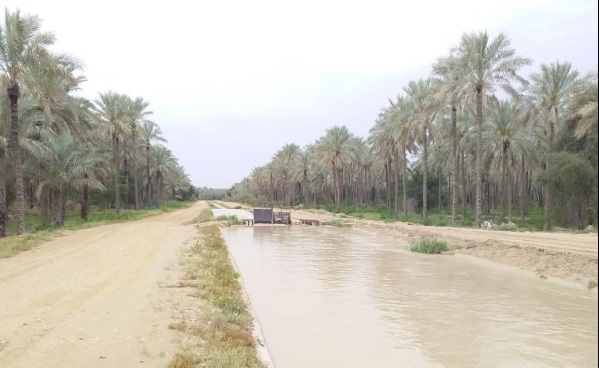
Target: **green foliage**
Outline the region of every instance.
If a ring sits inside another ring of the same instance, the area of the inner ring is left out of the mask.
[[[541,185],[546,186],[549,190],[553,199],[553,209],[552,216],[558,224],[582,228],[589,224],[593,221],[593,203],[596,190],[594,183],[596,179],[596,171],[588,160],[583,155],[576,153],[564,152],[560,152],[549,155],[548,160],[549,163],[547,169],[538,173],[537,180]]]
[[[342,227],[343,225],[343,221],[339,219],[333,219],[331,222],[331,226],[338,227]]]
[[[242,222],[237,216],[233,215],[221,215],[216,218],[217,221],[220,221],[224,222],[229,226],[237,225],[241,225],[243,223]]]
[[[443,252],[449,251],[450,248],[447,242],[441,240],[421,239],[415,243],[410,246],[410,251],[414,252],[432,254],[439,254]]]

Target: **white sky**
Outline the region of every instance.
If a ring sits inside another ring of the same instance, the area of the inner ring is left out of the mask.
[[[57,48],[83,59],[88,80],[83,86],[83,95],[90,99],[107,90],[143,97],[151,103],[155,121],[161,126],[172,150],[197,186],[226,187],[248,175],[253,167],[264,164],[285,143],[308,144],[321,136],[333,124],[345,124],[357,135],[365,136],[388,97],[394,97],[408,81],[427,76],[432,63],[458,42],[462,32],[487,30],[493,35],[501,31],[506,32],[521,55],[532,58],[537,65],[565,59],[583,72],[597,69],[598,41],[597,0],[505,0],[501,1],[455,0],[450,1],[322,0],[286,1],[282,0],[196,1],[171,0],[167,2],[131,1],[3,0],[6,8],[39,15],[43,22],[43,30],[54,31],[58,38]]]

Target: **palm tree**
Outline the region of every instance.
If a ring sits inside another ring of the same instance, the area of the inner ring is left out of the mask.
[[[127,134],[129,127],[126,121],[127,105],[127,97],[117,93],[110,91],[106,93],[101,93],[99,99],[95,102],[97,106],[96,108],[99,118],[104,124],[104,128],[111,141],[113,156],[114,187],[115,193],[115,210],[118,217],[121,211],[120,196],[120,191],[121,144],[124,138]]]
[[[501,166],[502,198],[501,222],[506,218],[511,222],[512,197],[511,172],[515,172],[515,167],[518,162],[518,158],[523,156],[530,157],[536,148],[533,136],[528,129],[533,115],[532,108],[525,103],[511,100],[501,101],[494,97],[489,100],[489,120],[491,128],[486,133],[484,137],[489,155],[497,167]]]
[[[6,8],[4,27],[0,27],[0,73],[6,81],[6,89],[10,103],[10,120],[9,149],[11,156],[15,182],[15,212],[17,223],[17,235],[25,232],[25,204],[23,170],[20,148],[18,104],[22,86],[27,86],[28,79],[35,69],[40,67],[49,70],[55,70],[56,64],[79,64],[73,58],[67,55],[53,56],[48,49],[55,41],[54,34],[41,31],[41,20],[36,16],[22,16],[19,10],[11,13]]]
[[[551,150],[553,145],[556,132],[563,125],[562,116],[569,98],[573,91],[579,83],[579,74],[569,62],[555,63],[541,65],[541,72],[530,75],[532,81],[531,90],[533,97],[537,104],[537,108],[542,112],[542,124],[547,131],[549,150]],[[551,207],[551,197],[549,191],[545,189],[544,198],[545,228],[550,227],[550,218],[549,214]]]
[[[385,178],[387,189],[387,210],[391,212],[391,180],[392,162],[397,159],[396,151],[397,147],[397,139],[394,135],[395,124],[394,123],[395,106],[392,105],[384,109],[375,122],[375,125],[370,129],[369,134],[368,141],[374,154],[385,163]],[[397,190],[394,194],[397,202]],[[397,203],[394,211],[397,215]],[[397,180],[394,181],[397,185]]]
[[[449,57],[441,58],[433,66],[433,73],[437,76],[435,87],[437,91],[437,97],[439,101],[443,101],[450,106],[451,136],[451,154],[452,160],[451,183],[452,197],[451,212],[451,221],[453,226],[455,226],[458,202],[458,184],[457,180],[459,171],[459,139],[457,129],[457,119],[458,105],[464,96],[464,73],[459,59],[454,55],[450,55]]]
[[[483,146],[482,142],[483,136],[483,100],[488,93],[492,93],[497,86],[515,97],[517,93],[511,84],[516,81],[526,85],[526,80],[517,74],[520,68],[531,63],[530,59],[519,57],[511,46],[510,41],[506,35],[501,33],[493,39],[489,38],[487,31],[477,33],[467,33],[463,35],[459,46],[454,51],[463,69],[466,92],[475,93],[476,101],[476,162],[475,166],[476,184],[476,210],[475,221],[477,226],[481,223],[482,207],[482,156]]]
[[[45,177],[40,183],[37,189],[38,197],[42,191],[46,187],[52,191],[54,216],[53,224],[56,228],[64,225],[65,214],[67,197],[70,190],[79,190],[90,187],[90,188],[103,190],[104,186],[101,183],[93,174],[100,160],[100,156],[94,154],[90,150],[79,148],[75,138],[68,133],[64,133],[50,139],[47,143],[51,151],[51,155],[47,155],[48,167],[49,169]]]
[[[131,139],[131,147],[133,151],[129,159],[131,172],[133,172],[135,209],[139,209],[140,203],[137,169],[137,139],[139,132],[139,127],[146,122],[148,116],[152,114],[152,111],[148,111],[149,103],[139,96],[136,100],[128,99],[126,104],[127,106],[127,118],[130,125]]]
[[[334,126],[326,131],[325,135],[318,140],[316,149],[319,155],[318,160],[322,167],[329,167],[332,175],[334,203],[336,212],[340,212],[341,208],[342,194],[342,187],[343,169],[346,163],[351,160],[356,156],[357,149],[352,135],[345,126]]]
[[[422,220],[424,224],[428,224],[427,211],[428,187],[427,179],[428,169],[428,147],[430,138],[430,128],[436,116],[438,108],[438,103],[435,98],[432,87],[432,80],[429,78],[411,82],[404,89],[407,94],[409,99],[408,108],[412,115],[411,122],[414,128],[415,136],[422,146],[423,153],[421,157],[423,182],[422,193],[423,206],[422,209]]]
[[[597,71],[588,75],[578,87],[573,96],[571,103],[571,107],[573,111],[574,118],[578,119],[575,131],[575,136],[579,139],[590,134],[597,131],[598,117],[598,94]]]
[[[167,180],[171,177],[178,166],[176,160],[169,149],[160,145],[151,147],[152,164],[151,169],[151,176],[155,178],[157,193],[155,197],[158,205],[161,205],[164,198],[165,180]]]
[[[145,198],[146,206],[152,205],[153,201],[152,193],[153,191],[151,176],[151,169],[150,165],[152,142],[166,142],[166,139],[162,136],[162,132],[159,126],[151,120],[145,120],[140,127],[140,132],[141,142],[144,146],[146,162],[146,166],[145,170],[146,176],[146,194]]]
[[[5,87],[3,84],[6,79],[0,76],[0,238],[5,237],[6,235],[6,225],[8,217],[6,190],[6,155],[8,142],[6,138],[8,128],[5,123],[9,121],[8,116],[8,98]]]

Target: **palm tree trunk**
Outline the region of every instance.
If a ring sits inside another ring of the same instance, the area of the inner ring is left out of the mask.
[[[115,201],[115,206],[116,216],[118,217],[120,214],[120,183],[119,176],[120,178],[120,168],[119,145],[119,140],[116,134],[117,133],[113,133],[113,142],[114,176]]]
[[[500,219],[500,222],[504,222],[506,214],[508,197],[507,188],[507,153],[508,149],[507,142],[504,142],[502,148],[503,152],[502,153],[502,188],[503,200]]]
[[[80,218],[86,221],[88,220],[89,208],[89,190],[88,185],[87,183],[83,185],[81,199],[80,212]],[[86,180],[88,178],[88,174],[84,174]]]
[[[7,209],[6,184],[6,153],[4,148],[0,145],[0,238],[5,237],[6,235]]]
[[[402,188],[403,210],[404,216],[407,220],[408,211],[407,204],[407,160],[406,153],[405,144],[402,144],[402,172],[403,170],[402,177]]]
[[[422,196],[423,203],[422,212],[422,223],[426,225],[428,223],[427,216],[427,207],[428,189],[427,185],[428,157],[428,146],[427,125],[422,129],[424,130],[423,139],[423,162],[422,179],[423,177]]]
[[[551,198],[550,191],[545,187],[544,194],[544,218],[545,216],[544,230],[550,229],[551,225],[550,213],[551,211]],[[555,125],[551,122],[549,132],[549,150],[553,149],[553,145],[555,133]],[[558,112],[557,107],[554,108],[555,118],[555,122],[558,123]],[[548,163],[545,164],[548,166]],[[544,168],[547,169],[547,167]]]
[[[483,118],[483,87],[480,83],[476,88],[476,123],[477,127],[476,138],[476,151],[475,174],[476,185],[475,212],[475,226],[480,226],[482,218],[482,198],[483,194],[482,181],[482,152],[483,148],[482,144]]]
[[[459,166],[458,147],[457,124],[457,109],[455,105],[453,105],[451,113],[451,126],[452,148],[452,153],[453,163],[451,179],[452,198],[451,219],[452,226],[455,226],[456,222],[456,217],[458,202],[458,182]]]
[[[10,127],[9,150],[11,154],[15,180],[15,214],[17,225],[17,235],[25,233],[25,201],[24,192],[23,165],[21,159],[21,155],[19,137],[20,130],[18,116],[18,99],[20,95],[19,85],[13,82],[12,86],[7,89],[8,96],[10,101],[10,106],[11,118]]]
[[[54,214],[54,218],[53,222],[55,227],[57,228],[62,226],[61,217],[62,210],[63,194],[61,189],[57,189],[54,193],[54,197],[53,199],[54,201],[53,206]]]
[[[152,204],[152,193],[150,169],[150,145],[146,145],[146,173],[147,177],[146,194],[146,201],[147,201],[146,205],[148,206]]]
[[[398,194],[399,188],[399,179],[400,175],[399,164],[400,166],[399,150],[397,150],[395,155],[394,156],[395,160],[394,171],[394,217],[398,219],[399,205],[399,198]]]
[[[507,179],[506,187],[507,205],[507,219],[510,224],[512,221],[512,203],[513,199],[512,192],[512,180],[513,176],[508,174]],[[511,164],[512,168],[513,166],[513,157],[508,164]]]
[[[133,176],[134,198],[135,204],[135,208],[137,211],[140,207],[140,203],[139,188],[137,170],[137,164],[136,160],[138,156],[137,156],[136,133],[136,125],[134,124],[132,129],[133,153],[133,158],[131,161],[131,171]]]

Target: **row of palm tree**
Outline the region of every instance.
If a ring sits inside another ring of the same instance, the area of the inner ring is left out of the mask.
[[[332,127],[314,143],[303,148],[293,144],[283,146],[268,164],[254,169],[250,176],[234,186],[233,192],[236,199],[265,204],[280,203],[291,205],[299,203],[318,205],[332,203],[339,212],[343,203],[364,206],[385,203],[388,210],[398,216],[401,197],[404,217],[415,199],[410,192],[410,183],[421,183],[417,203],[424,223],[428,222],[430,175],[437,181],[435,200],[441,207],[443,195],[448,199],[445,204],[451,208],[451,223],[455,224],[459,216],[459,204],[474,208],[475,224],[482,224],[485,207],[502,221],[512,220],[513,204],[517,201],[521,217],[526,217],[533,198],[544,211],[545,226],[551,226],[552,203],[563,202],[552,198],[562,194],[555,182],[559,175],[542,175],[555,172],[551,155],[565,150],[563,141],[573,141],[578,148],[568,150],[573,156],[586,153],[586,162],[597,172],[597,72],[583,76],[566,61],[541,65],[540,71],[527,78],[520,75],[521,68],[530,64],[531,60],[518,55],[505,33],[492,38],[485,32],[465,33],[456,47],[434,63],[429,77],[409,82],[379,115],[366,139],[353,136],[344,125]],[[562,213],[575,213],[576,224],[591,220],[596,222],[596,215],[587,215],[594,203],[569,200],[568,208],[555,209]],[[596,208],[597,183],[592,188]]]
[[[55,35],[41,30],[41,23],[38,17],[5,10],[4,24],[0,26],[0,237],[5,236],[10,207],[17,226],[17,235],[25,232],[25,207],[39,205],[47,225],[60,226],[64,224],[66,208],[69,201],[80,202],[81,217],[87,220],[91,196],[100,207],[113,207],[118,215],[124,205],[134,209],[159,205],[165,200],[190,187],[189,179],[169,149],[159,143],[165,141],[159,126],[150,119],[149,103],[142,98],[134,98],[110,91],[102,94],[93,102],[74,94],[85,80],[81,73],[82,63],[71,55],[54,53],[49,49],[55,43]]]

